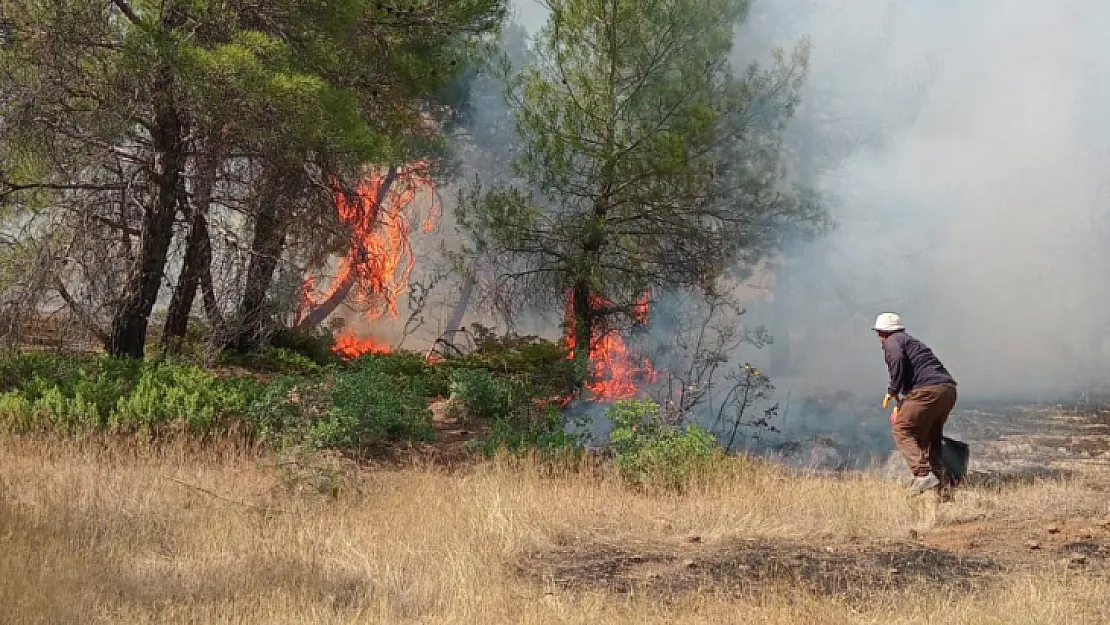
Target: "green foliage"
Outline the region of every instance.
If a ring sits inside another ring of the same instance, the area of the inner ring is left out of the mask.
[[[61,275],[34,273],[37,297],[55,277],[93,300],[74,307],[106,312],[115,326],[135,329],[103,338],[113,353],[141,356],[154,296],[172,253],[173,217],[186,209],[173,195],[175,181],[212,167],[217,197],[194,205],[201,212],[232,200],[248,213],[228,236],[254,242],[257,257],[284,257],[283,244],[301,246],[287,256],[323,260],[333,237],[320,237],[321,223],[337,220],[328,182],[358,178],[368,166],[437,160],[446,149],[440,121],[449,116],[440,94],[469,66],[476,43],[496,31],[506,11],[507,0],[442,0],[435,2],[210,0],[98,2],[83,0],[4,2],[5,37],[0,50],[0,114],[6,132],[0,133],[0,188],[5,200],[0,217],[17,210],[42,223],[18,222],[19,236],[35,243],[19,259],[23,276],[44,258],[70,258]],[[272,286],[272,272],[252,269],[244,292],[261,299]],[[96,227],[97,237],[80,236],[82,245],[62,244]],[[134,268],[123,280],[115,279],[120,266]],[[242,301],[239,310],[261,310],[253,301]],[[19,283],[0,272],[0,287]],[[323,354],[305,354],[317,364],[326,364]],[[126,239],[127,245],[90,243]],[[259,214],[271,211],[276,223]],[[56,231],[59,240],[43,244]],[[145,257],[130,258],[132,249]]]
[[[122,431],[142,430],[151,433],[172,429],[200,435],[227,428],[244,418],[252,397],[258,392],[257,384],[248,379],[220,378],[198,367],[108,358],[38,354],[25,356],[10,354],[0,360],[0,370],[10,390],[0,396],[0,418],[8,430],[28,431],[47,427],[69,433],[100,431],[110,427]]]
[[[561,412],[554,408],[549,408],[537,419],[500,418],[493,421],[491,435],[481,443],[481,450],[487,457],[491,457],[502,451],[517,454],[534,451],[544,455],[553,454],[567,454],[577,457],[583,452],[582,441],[576,436],[565,431],[565,421]]]
[[[250,403],[250,396],[255,390],[247,379],[222,379],[196,367],[157,365],[145,367],[130,393],[120,399],[109,419],[109,426],[126,431],[139,430],[152,431],[171,423],[193,434],[207,434],[221,426],[229,426],[229,420],[244,416]]]
[[[263,352],[260,363],[266,370],[281,373],[289,373],[307,375],[315,373],[320,370],[320,365],[302,354],[285,348],[277,347],[269,347]]]
[[[323,379],[286,375],[272,380],[253,397],[247,411],[248,419],[255,429],[255,434],[262,443],[274,449],[284,449],[298,446],[308,440],[311,424],[325,416],[330,408],[328,383]]]
[[[779,226],[787,222],[808,223],[813,209],[784,182],[780,158],[783,126],[793,114],[808,61],[808,49],[803,43],[792,55],[776,54],[772,66],[735,74],[730,59],[734,33],[745,14],[745,0],[551,0],[548,24],[536,35],[533,54],[520,69],[506,67],[503,76],[521,144],[515,166],[521,182],[462,194],[457,220],[474,240],[472,252],[496,258],[499,268],[511,263],[512,302],[546,308],[565,303],[569,292],[580,292],[598,300],[575,310],[574,326],[588,336],[602,323],[634,322],[637,300],[654,289],[702,288],[733,267],[751,267],[780,244]]]
[[[18,391],[8,391],[0,395],[0,425],[4,430],[16,432],[29,432],[35,427],[36,421],[33,401]]]
[[[649,400],[616,402],[606,413],[614,426],[610,434],[610,444],[615,453],[615,466],[621,476],[630,483],[638,486],[680,490],[709,468],[721,449],[712,435],[692,423],[685,428],[663,422],[658,405]]]
[[[410,380],[418,380],[429,398],[446,396],[450,390],[450,371],[448,367],[429,364],[421,354],[410,352],[396,352],[388,354],[368,354],[351,361],[350,366],[355,369],[370,368],[391,377],[396,385],[404,385]]]
[[[333,335],[326,330],[320,330],[304,331],[292,329],[283,329],[275,334],[270,343],[272,348],[285,350],[295,353],[320,366],[336,364],[339,360],[332,350],[335,343]]]
[[[240,354],[236,352],[226,352],[221,357],[221,363],[229,365],[239,365],[257,371],[267,373],[312,375],[322,370],[322,366],[301,353],[287,348],[270,346],[265,348],[261,353]]]
[[[337,373],[331,395],[331,408],[327,416],[312,424],[308,437],[318,447],[364,450],[384,442],[403,440],[430,440],[435,436],[430,413],[427,406],[426,392],[419,380],[413,378],[400,386],[388,375],[372,366],[363,366],[352,371]]]
[[[461,420],[487,420],[508,419],[529,404],[535,396],[536,390],[517,380],[495,376],[487,369],[457,369],[452,372],[450,385],[449,414]]]
[[[447,363],[453,369],[485,369],[497,375],[515,377],[535,389],[535,396],[540,397],[564,396],[570,394],[573,381],[573,362],[569,359],[567,350],[560,344],[533,336],[523,336],[512,334],[497,337],[489,329],[476,325],[473,329],[475,348],[464,356],[452,358]]]
[[[0,426],[9,431],[26,432],[51,429],[68,433],[107,431],[156,435],[179,433],[202,437],[235,429],[275,449],[297,446],[360,452],[382,443],[401,440],[430,440],[434,434],[424,381],[432,376],[431,368],[408,357],[362,359],[348,369],[319,371],[314,375],[284,374],[263,385],[249,377],[219,376],[195,366],[94,357],[12,354],[0,360],[8,390],[0,394]]]

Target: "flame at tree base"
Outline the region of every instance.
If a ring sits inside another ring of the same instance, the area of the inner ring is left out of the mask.
[[[587,377],[586,388],[594,395],[594,401],[609,402],[635,398],[643,383],[652,383],[658,378],[650,360],[645,356],[632,354],[620,334],[594,329],[589,352],[590,366]],[[565,339],[570,359],[574,359],[576,346],[573,328],[573,306],[569,305],[567,314],[569,331]],[[648,300],[646,296],[638,301],[635,307],[635,324],[647,325]],[[606,307],[608,302],[597,296],[592,296],[591,305],[597,309]]]

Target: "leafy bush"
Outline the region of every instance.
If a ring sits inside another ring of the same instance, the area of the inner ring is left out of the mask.
[[[7,391],[0,415],[7,428],[22,431],[49,425],[70,432],[103,428],[115,406],[138,371],[138,364],[103,357],[87,356],[65,356],[53,354],[8,354],[0,360],[0,375]]]
[[[74,396],[70,397],[65,395],[57,386],[45,391],[41,397],[34,403],[31,412],[36,418],[47,421],[57,428],[67,432],[74,432],[97,429],[101,423],[101,415],[95,403],[79,392]]]
[[[462,420],[482,419],[486,420],[509,419],[517,412],[525,407],[536,394],[536,390],[519,381],[509,378],[496,376],[486,369],[455,369],[451,374],[449,402],[448,407],[449,414]]]
[[[511,334],[498,337],[488,330],[479,326],[474,326],[475,348],[468,354],[449,359],[447,364],[453,369],[485,369],[495,374],[512,376],[537,389],[537,393],[549,397],[569,394],[573,386],[573,362],[568,358],[569,352],[561,345],[538,337]]]
[[[271,338],[270,345],[274,348],[284,349],[299,354],[318,365],[325,366],[337,363],[339,359],[332,350],[335,344],[334,336],[328,330],[321,330],[305,331],[293,329],[284,329],[279,331]]]
[[[615,466],[621,476],[634,485],[680,490],[711,465],[720,448],[714,436],[693,424],[684,427],[668,424],[661,420],[659,406],[650,400],[617,402],[605,413],[615,426],[610,434],[610,444],[615,454]]]
[[[411,379],[402,385],[396,384],[390,376],[371,366],[363,366],[352,371],[337,374],[331,394],[331,409],[326,417],[313,423],[309,432],[309,439],[319,448],[328,447],[355,450],[363,450],[383,442],[401,440],[430,440],[434,435],[430,411],[427,407],[426,392],[418,379]]]
[[[0,389],[7,390],[21,389],[30,382],[39,380],[47,382],[45,386],[60,386],[68,389],[73,387],[78,381],[92,373],[104,369],[111,359],[93,356],[64,355],[47,353],[20,354],[13,352],[4,355],[0,360]]]
[[[409,380],[418,379],[423,386],[427,397],[443,397],[449,393],[450,369],[446,366],[429,364],[422,355],[410,352],[397,352],[388,354],[368,354],[351,361],[350,366],[356,369],[371,368],[393,378],[395,383],[403,385]]]
[[[328,413],[330,406],[326,381],[322,379],[293,376],[283,376],[272,381],[253,397],[247,412],[249,421],[253,425],[256,435],[261,442],[275,449],[281,449],[297,446],[308,438],[312,423]]]
[[[17,391],[10,391],[0,395],[0,423],[5,431],[26,432],[35,427],[34,403],[21,393]]]
[[[0,397],[0,418],[9,430],[26,431],[50,427],[68,433],[96,431],[111,427],[126,431],[151,431],[172,424],[195,434],[203,434],[244,418],[252,396],[258,392],[257,384],[248,379],[218,378],[200,367],[98,357],[38,355],[11,355],[0,360],[0,371],[4,371],[6,387],[12,389]]]
[[[248,379],[221,379],[199,368],[173,365],[153,365],[145,368],[132,391],[120,399],[109,420],[111,426],[125,430],[137,429],[148,430],[170,423],[180,423],[189,432],[198,434],[207,433],[221,425],[226,426],[232,421],[244,417],[251,402],[251,395],[258,391]]]
[[[481,443],[480,448],[486,456],[491,457],[501,450],[516,454],[529,451],[537,451],[543,454],[559,454],[568,453],[576,456],[583,451],[582,441],[576,436],[565,431],[563,415],[556,408],[548,408],[539,419],[527,420],[508,418],[501,418],[493,421],[491,435]]]
[[[262,372],[272,373],[310,375],[320,371],[321,365],[304,355],[300,353],[287,348],[269,346],[261,352],[243,355],[233,352],[226,352],[221,358],[222,364],[237,365]]]

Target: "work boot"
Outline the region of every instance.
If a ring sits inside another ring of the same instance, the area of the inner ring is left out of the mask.
[[[933,473],[931,472],[925,476],[919,477],[915,477],[907,491],[910,496],[916,496],[940,486],[940,479]]]

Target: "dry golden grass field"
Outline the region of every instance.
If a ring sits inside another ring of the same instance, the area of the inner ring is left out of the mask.
[[[950,503],[904,497],[898,485],[864,474],[841,477],[804,476],[752,461],[735,460],[706,482],[683,494],[639,494],[596,469],[552,471],[533,461],[486,462],[451,468],[411,466],[355,467],[335,463],[330,473],[232,449],[137,449],[111,443],[5,439],[0,444],[0,620],[6,623],[829,623],[953,623],[1102,623],[1110,621],[1110,521],[1105,476],[1090,472],[1065,479],[965,487]]]

